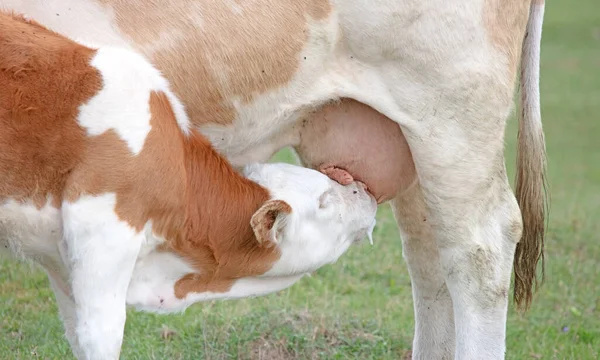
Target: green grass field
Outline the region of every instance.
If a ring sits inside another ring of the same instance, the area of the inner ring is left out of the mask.
[[[388,206],[381,206],[374,247],[364,243],[353,248],[335,264],[321,269],[312,277],[306,277],[292,288],[266,297],[238,301],[197,304],[182,315],[160,316],[129,311],[122,359],[400,359],[409,357],[414,326],[410,280],[401,253],[400,239]],[[547,278],[530,311],[522,316],[510,305],[507,335],[507,359],[598,359],[600,355],[600,4],[597,0],[556,0],[547,3],[542,50],[542,99],[549,160],[549,177],[552,200],[547,247]],[[72,359],[57,313],[56,305],[46,277],[34,266],[3,258],[0,262],[0,359]],[[511,119],[507,135],[507,162],[512,174],[517,124]],[[280,160],[290,155],[284,152],[278,155]]]

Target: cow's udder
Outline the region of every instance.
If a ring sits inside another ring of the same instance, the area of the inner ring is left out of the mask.
[[[343,99],[342,101],[326,105],[311,114],[303,120],[301,127],[301,144],[295,148],[305,165],[323,171],[335,180],[341,175],[335,169],[346,170],[354,179],[365,183],[370,191],[380,203],[391,199],[411,185],[417,176],[409,146],[398,124],[366,105],[351,99]]]

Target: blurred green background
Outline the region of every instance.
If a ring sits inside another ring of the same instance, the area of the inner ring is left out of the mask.
[[[312,277],[306,277],[292,288],[266,297],[232,302],[214,302],[195,305],[182,315],[160,316],[129,311],[122,359],[390,359],[409,358],[414,325],[410,281],[401,253],[400,239],[388,205],[380,206],[374,247],[364,243],[353,248],[335,264],[321,269]],[[507,335],[507,359],[599,359],[600,344],[600,0],[565,1],[559,0],[547,2],[543,34],[541,87],[543,120],[546,132],[550,189],[552,199],[547,248],[547,279],[529,312],[521,317],[510,305]],[[0,359],[72,359],[58,316],[54,298],[43,273],[31,265],[4,258],[0,260]],[[512,179],[515,152],[516,122],[512,118],[507,133],[507,161]],[[277,160],[291,160],[290,154],[284,151],[277,155]]]

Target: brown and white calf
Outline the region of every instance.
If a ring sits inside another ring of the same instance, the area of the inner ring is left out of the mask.
[[[143,56],[126,49],[111,47],[87,48],[22,18],[0,13],[0,244],[19,255],[36,260],[47,270],[73,351],[80,359],[115,359],[119,357],[127,303],[148,311],[165,312],[179,311],[198,301],[260,295],[286,288],[308,273],[336,260],[354,242],[370,234],[375,223],[376,201],[358,181],[344,187],[315,170],[284,164],[248,165],[244,170],[247,179],[234,170],[189,123],[183,107],[159,72]]]
[[[545,152],[539,101],[539,60],[544,0],[250,0],[246,1],[180,0],[147,1],[137,0],[0,0],[0,6],[20,10],[59,32],[75,38],[134,48],[146,55],[163,72],[187,108],[191,123],[209,137],[212,143],[237,166],[269,158],[275,150],[292,145],[308,167],[343,168],[368,185],[380,202],[390,200],[402,235],[403,254],[411,274],[415,312],[414,359],[499,359],[504,357],[506,318],[511,271],[514,262],[516,304],[528,307],[536,282],[536,266],[543,253]],[[505,123],[513,107],[513,96],[519,71],[521,92],[516,189],[516,198],[508,183],[503,152]]]

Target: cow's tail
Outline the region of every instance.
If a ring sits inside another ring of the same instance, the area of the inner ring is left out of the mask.
[[[543,281],[544,275],[544,241],[545,223],[548,207],[545,173],[546,161],[545,142],[541,119],[539,82],[540,74],[540,53],[544,5],[544,0],[532,0],[526,31],[522,47],[520,86],[520,103],[517,160],[516,183],[516,197],[522,214],[523,224],[523,232],[522,237],[516,248],[514,263],[515,280],[514,293],[514,299],[517,307],[525,310],[529,308],[534,292]],[[541,275],[538,280],[537,267],[541,259]]]

